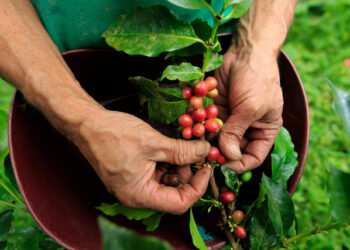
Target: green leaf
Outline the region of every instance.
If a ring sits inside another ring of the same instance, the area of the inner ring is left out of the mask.
[[[165,56],[165,59],[167,59],[174,56],[187,57],[193,56],[196,55],[204,54],[205,50],[206,50],[203,44],[197,43],[182,49],[170,52]]]
[[[134,84],[140,94],[141,94],[147,98],[153,98],[158,99],[160,96],[158,91],[158,87],[157,83],[151,80],[141,76],[137,76],[135,77],[129,77],[128,80]]]
[[[203,41],[197,37],[191,25],[178,20],[166,7],[160,6],[155,6],[147,8],[142,8],[138,7],[134,9],[132,13],[122,16],[104,32],[102,36],[106,39],[106,43],[118,51],[123,51],[131,55],[143,55],[151,57],[159,56],[158,55],[163,52],[168,52],[187,47],[198,42],[203,43]]]
[[[0,111],[0,152],[4,150],[8,147],[7,134],[8,119],[8,115],[5,111],[1,110]]]
[[[10,104],[13,93],[16,90],[11,85],[2,79],[0,77],[0,110],[5,111],[7,114],[10,107]]]
[[[165,77],[166,78],[170,80],[174,80],[185,81],[196,80],[202,77],[203,75],[200,68],[192,65],[191,63],[182,63],[178,66],[172,65],[167,66],[165,70],[163,72],[161,79],[162,81]]]
[[[35,250],[39,249],[39,243],[40,241],[44,236],[43,232],[38,228],[36,227],[29,227],[17,233],[12,235],[8,240],[9,249],[18,249]],[[12,245],[12,247],[9,246]]]
[[[270,219],[268,215],[268,206],[266,200],[260,208],[256,209],[253,213],[249,225],[249,239],[251,246],[253,250],[265,249],[269,249],[274,243],[278,237],[273,227]]]
[[[239,18],[248,11],[251,5],[252,1],[253,0],[243,0],[236,4],[234,4],[228,16],[232,18]]]
[[[209,8],[210,5],[204,0],[166,0],[169,2],[175,5],[183,8],[192,9],[204,9]]]
[[[145,236],[147,237],[141,236],[132,231],[128,229],[114,224],[109,221],[101,216],[98,217],[98,222],[102,235],[103,249],[106,250],[116,250],[114,249],[123,250],[137,249],[148,250],[169,250],[173,249],[168,242],[162,240],[155,237]]]
[[[237,180],[237,175],[234,171],[227,167],[228,166],[223,165],[222,167],[221,165],[221,171],[223,174],[225,178],[225,182],[227,186],[228,187],[233,190],[236,182]]]
[[[182,96],[182,90],[178,87],[168,88],[170,87],[162,87],[158,89],[159,93],[168,101],[184,100],[184,98]]]
[[[105,214],[109,216],[114,216],[120,214],[124,215],[126,217],[130,220],[140,220],[148,218],[158,212],[153,210],[140,208],[134,208],[126,207],[120,204],[121,203],[109,204],[103,203],[99,206],[95,208],[101,211]]]
[[[0,249],[5,249],[7,244],[7,241],[0,241]]]
[[[205,244],[205,243],[200,234],[197,227],[196,223],[194,219],[192,208],[191,206],[190,211],[190,220],[189,224],[190,230],[191,235],[193,244],[196,248],[201,250],[206,249],[208,249]]]
[[[13,172],[12,165],[11,163],[9,154],[5,157],[4,162],[5,174],[7,178],[8,178],[10,183],[13,188],[14,189],[18,192],[19,192],[18,189],[15,177]]]
[[[213,104],[214,104],[214,99],[210,98],[209,98],[205,96],[204,98],[203,96],[203,104],[202,104],[205,109],[208,105]]]
[[[153,231],[157,229],[160,223],[161,219],[164,214],[162,213],[157,213],[143,220],[142,222],[146,227],[146,231]]]
[[[13,214],[13,210],[6,210],[0,213],[0,236],[2,236],[6,234],[10,231],[14,218]]]
[[[350,174],[344,172],[332,166],[331,167],[331,172],[328,181],[328,196],[329,196],[332,208],[332,214],[338,221],[343,222],[350,222]]]
[[[201,19],[195,19],[195,20],[191,22],[191,24],[194,30],[196,35],[201,39],[204,41],[209,41],[210,37],[211,39],[212,27],[209,26],[207,22]]]
[[[333,91],[335,96],[335,100],[333,102],[333,108],[336,112],[342,119],[344,122],[345,130],[348,136],[350,137],[350,94],[338,88],[327,78],[326,78]]]
[[[245,1],[247,0],[231,0],[227,1],[226,5],[227,3],[227,6],[234,4],[237,4]]]
[[[278,182],[282,183],[286,183],[295,170],[298,165],[297,154],[294,150],[294,145],[291,139],[289,132],[283,127],[282,127],[274,143],[274,147],[273,151],[271,155],[272,163],[272,179]]]
[[[208,61],[207,66],[206,64],[205,72],[209,72],[214,70],[220,67],[223,62],[223,56],[217,53],[215,53],[211,51],[209,55],[210,55]]]
[[[290,196],[285,187],[276,182],[268,177],[263,173],[262,182],[266,192],[268,199],[268,213],[271,220],[273,226],[276,231],[281,237],[285,235],[289,230],[292,225],[295,218],[294,204]]]
[[[151,121],[156,123],[165,124],[170,124],[178,119],[178,117],[182,114],[186,112],[186,108],[188,107],[188,103],[186,100],[180,101],[170,102],[159,100],[153,99],[149,99],[148,102],[148,115]]]

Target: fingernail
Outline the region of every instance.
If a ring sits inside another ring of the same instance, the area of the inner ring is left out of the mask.
[[[201,157],[205,157],[209,153],[210,145],[207,141],[200,141],[198,140],[194,142],[195,144],[195,152],[196,156]]]
[[[235,158],[232,160],[238,160],[242,159],[242,156],[239,146],[238,146],[235,144],[230,144],[228,147],[229,152],[230,150],[230,154]]]

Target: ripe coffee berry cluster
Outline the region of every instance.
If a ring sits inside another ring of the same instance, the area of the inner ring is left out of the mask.
[[[182,91],[182,95],[184,99],[189,100],[190,105],[186,110],[186,114],[182,114],[178,119],[179,125],[183,127],[182,133],[182,137],[186,139],[192,138],[193,136],[200,137],[204,135],[207,130],[210,133],[218,133],[220,130],[223,124],[221,120],[217,118],[219,112],[218,107],[214,104],[210,104],[205,108],[201,105],[203,105],[203,97],[206,96],[210,98],[214,98],[219,94],[216,88],[217,84],[217,80],[213,77],[209,77],[204,81],[199,81],[195,83],[193,88],[184,88]]]
[[[216,162],[221,165],[222,165],[226,164],[226,160],[224,156],[220,153],[220,151],[217,147],[213,146],[212,145],[209,151],[209,154],[207,156],[207,160],[211,162],[217,161]]]

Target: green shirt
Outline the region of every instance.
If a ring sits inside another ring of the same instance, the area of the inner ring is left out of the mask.
[[[113,23],[118,15],[128,13],[133,8],[137,6],[141,6],[162,5],[167,7],[175,13],[179,19],[186,21],[191,21],[197,18],[201,18],[211,23],[211,18],[209,10],[194,10],[184,9],[171,4],[165,0],[32,0],[32,4],[36,9],[45,27],[53,40],[61,51],[65,51],[73,49],[84,48],[99,48],[108,46],[101,37],[101,34]],[[220,28],[220,32],[231,32],[233,25],[228,23]],[[220,11],[222,0],[212,0],[214,8]]]

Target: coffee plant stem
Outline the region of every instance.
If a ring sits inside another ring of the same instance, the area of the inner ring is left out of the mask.
[[[219,200],[219,190],[215,180],[214,173],[214,168],[212,168],[212,172],[210,178],[210,183],[211,189],[216,200]],[[230,244],[234,250],[238,249],[238,247],[230,230],[225,229],[224,231],[227,238]],[[219,209],[221,213],[222,220],[224,227],[228,224],[228,222],[227,215],[223,204],[219,208]]]
[[[301,234],[299,234],[288,239],[280,242],[280,243],[269,249],[272,250],[276,250],[280,248],[285,248],[289,247],[289,244],[300,239],[313,235],[314,235],[327,232],[330,230],[340,228],[349,226],[349,224],[347,223],[341,224],[343,223],[331,223],[333,224],[322,226],[317,226],[308,232]]]
[[[0,205],[2,205],[15,208],[16,209],[20,210],[22,208],[20,208],[15,205],[14,204],[3,201],[0,200]]]
[[[0,178],[0,186],[2,186],[16,201],[21,205],[25,206],[22,200],[13,192],[11,190]]]
[[[216,34],[219,26],[220,22],[215,16],[213,16],[214,20],[214,26],[212,30],[211,36],[209,42],[209,43],[213,44],[215,39]],[[207,47],[205,52],[203,62],[202,69],[203,74],[206,70],[209,58],[210,58],[211,48],[209,47]],[[203,75],[204,77],[204,74]]]

